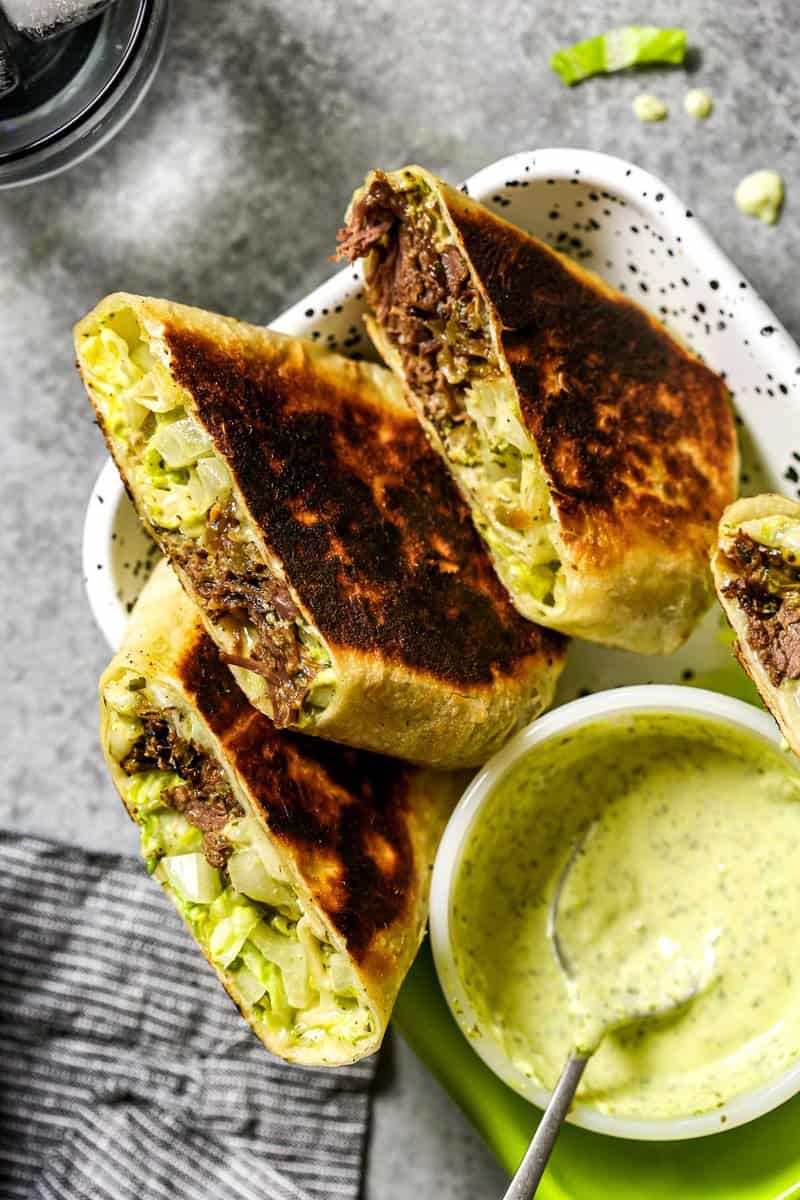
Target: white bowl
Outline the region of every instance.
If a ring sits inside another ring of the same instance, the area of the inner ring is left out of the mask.
[[[469,786],[450,819],[436,858],[432,880],[430,908],[430,935],[437,974],[451,1012],[475,1052],[511,1088],[542,1109],[550,1095],[512,1066],[495,1041],[481,1032],[481,1024],[473,1010],[453,958],[450,921],[452,894],[466,840],[488,797],[506,772],[528,751],[552,737],[609,716],[653,711],[714,719],[761,738],[775,747],[781,744],[780,735],[771,717],[753,706],[711,691],[676,686],[646,685],[606,691],[569,703],[537,720],[522,731],[482,769]],[[761,1116],[800,1092],[800,1058],[792,1067],[756,1089],[736,1096],[721,1108],[703,1114],[672,1119],[634,1119],[605,1114],[588,1106],[577,1106],[567,1119],[584,1128],[620,1138],[651,1140],[672,1140],[692,1138],[730,1129]]]

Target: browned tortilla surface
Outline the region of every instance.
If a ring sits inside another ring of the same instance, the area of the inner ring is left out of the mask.
[[[282,730],[278,732],[269,719],[250,705],[220,658],[216,646],[198,624],[175,670],[178,678],[222,746],[273,836],[289,849],[321,909],[346,941],[348,951],[358,963],[366,960],[377,935],[395,926],[406,927],[408,914],[416,910],[420,887],[408,825],[407,795],[413,769],[391,759]]]
[[[456,684],[490,684],[497,674],[514,675],[518,664],[530,656],[559,657],[563,651],[563,639],[517,616],[472,526],[467,509],[410,410],[377,406],[310,368],[302,359],[271,364],[263,352],[250,355],[246,343],[221,347],[203,334],[167,323],[164,335],[175,379],[191,393],[199,415],[226,456],[255,518],[321,633],[331,644],[379,652],[385,657]]]

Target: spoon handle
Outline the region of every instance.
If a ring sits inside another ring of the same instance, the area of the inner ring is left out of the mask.
[[[528,1149],[502,1200],[530,1200],[535,1194],[550,1157],[557,1136],[568,1113],[589,1057],[572,1053],[568,1059]]]

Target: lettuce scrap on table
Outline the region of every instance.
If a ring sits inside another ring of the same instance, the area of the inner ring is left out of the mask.
[[[652,63],[680,64],[685,58],[687,36],[685,30],[640,26],[628,26],[612,30],[559,51],[551,57],[550,65],[566,85],[572,85],[596,74],[614,72],[631,66]]]

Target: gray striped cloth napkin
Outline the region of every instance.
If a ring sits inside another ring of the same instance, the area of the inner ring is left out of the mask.
[[[355,1200],[359,1193],[373,1062],[327,1071],[290,1066],[272,1058],[250,1032],[211,973],[171,905],[135,861],[111,855],[89,854],[49,843],[0,833],[0,1197],[34,1200]]]

